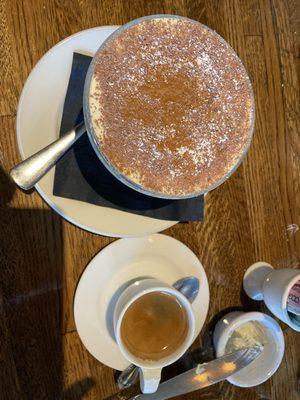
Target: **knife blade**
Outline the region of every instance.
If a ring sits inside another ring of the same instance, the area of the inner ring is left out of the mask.
[[[248,365],[261,354],[264,346],[256,346],[252,347],[244,348],[211,361],[203,364],[199,364],[197,367],[187,371],[159,385],[158,390],[152,394],[140,394],[130,399],[133,400],[165,400],[176,396],[194,391],[214,384],[226,379],[228,377]]]

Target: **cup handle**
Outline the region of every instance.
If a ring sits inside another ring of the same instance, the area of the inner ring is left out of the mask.
[[[142,393],[148,394],[156,392],[157,389],[160,382],[161,376],[161,368],[155,369],[146,369],[140,368],[139,372],[140,380],[140,386]]]

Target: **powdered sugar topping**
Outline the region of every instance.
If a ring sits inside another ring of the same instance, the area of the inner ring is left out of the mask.
[[[105,47],[97,56],[90,100],[90,108],[99,143],[106,156],[119,171],[140,185],[152,191],[178,195],[204,190],[227,174],[239,158],[249,139],[253,108],[250,82],[242,65],[233,50],[217,35],[202,25],[189,20],[173,18],[158,18],[145,20],[127,29],[107,43]]]

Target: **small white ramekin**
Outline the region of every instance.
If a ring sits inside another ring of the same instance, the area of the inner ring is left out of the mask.
[[[217,357],[221,357],[225,352],[226,345],[232,333],[242,325],[248,322],[258,322],[265,333],[266,341],[262,354],[250,364],[226,379],[232,384],[241,387],[250,387],[258,385],[269,379],[277,370],[282,360],[284,353],[284,337],[281,329],[279,325],[274,319],[267,315],[260,312],[231,312],[223,317],[217,324],[213,336],[214,345]]]

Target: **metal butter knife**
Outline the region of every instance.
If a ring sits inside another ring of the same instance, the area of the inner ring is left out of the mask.
[[[248,365],[261,354],[264,346],[255,346],[251,347],[245,348],[216,359],[207,363],[200,364],[195,368],[185,372],[161,384],[156,392],[152,394],[140,394],[130,399],[133,400],[163,400],[194,391],[209,386],[226,379],[228,377]]]

